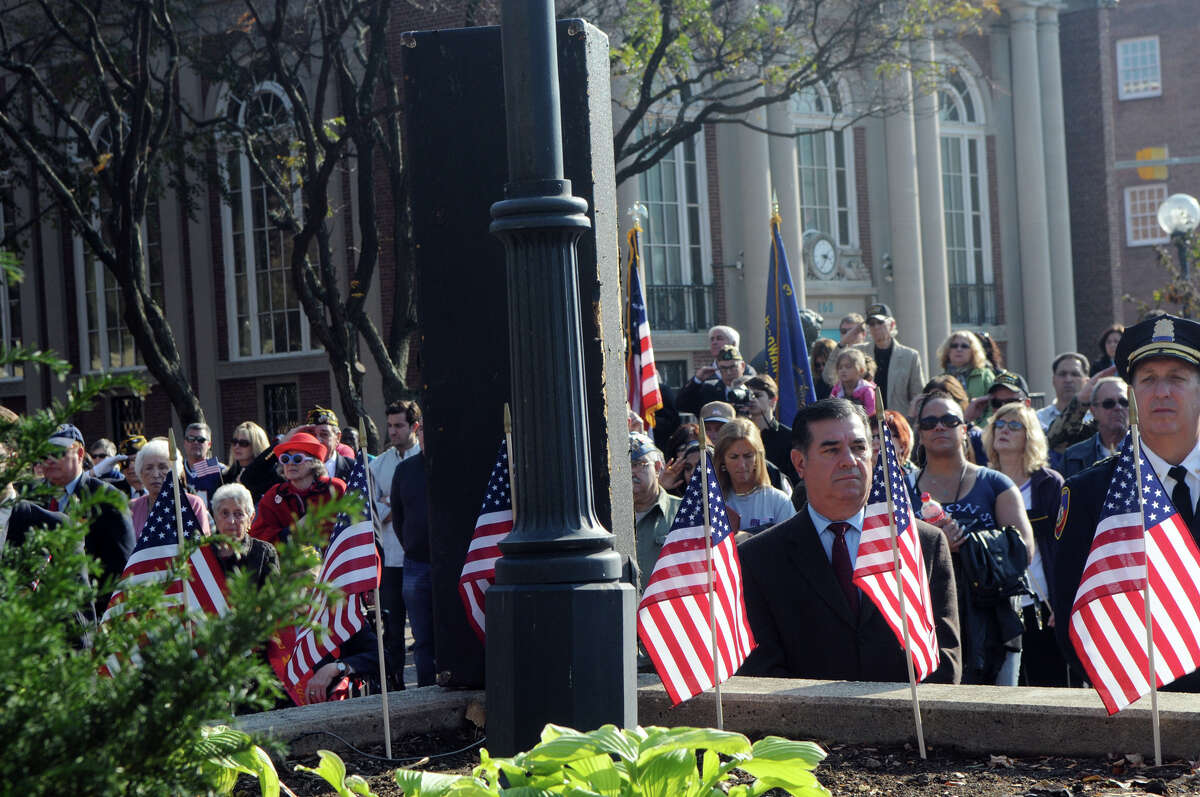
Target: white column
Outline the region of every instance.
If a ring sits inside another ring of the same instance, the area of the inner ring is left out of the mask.
[[[1058,14],[1057,7],[1047,6],[1037,9],[1038,29],[1038,45],[1042,107],[1047,206],[1048,210],[1051,282],[1055,301],[1054,334],[1056,351],[1076,351],[1076,330],[1068,182],[1066,164]]]
[[[1010,46],[1008,24],[993,25],[990,37],[990,48],[994,86],[992,128],[995,132],[996,170],[993,176],[997,187],[998,207],[994,209],[999,220],[1000,252],[1002,260],[1004,321],[1007,334],[1007,363],[1010,368],[1025,375],[1032,385],[1035,381],[1040,386],[1050,375],[1034,374],[1028,371],[1025,352],[1025,314],[1023,304],[1019,229],[1016,221],[1018,217],[1015,160]]]
[[[1055,351],[1053,319],[1058,303],[1054,301],[1050,269],[1050,250],[1047,211],[1045,165],[1035,9],[1023,4],[1010,9],[1014,116],[1014,134],[1016,153],[1018,196],[1018,219],[1021,243],[1022,291],[1026,316],[1026,352],[1028,373],[1036,385],[1043,387],[1047,384]]]
[[[925,369],[928,374],[928,355],[936,346],[931,347],[927,334],[922,249],[920,235],[920,204],[916,161],[917,157],[912,106],[912,78],[907,70],[888,80],[887,96],[894,109],[885,119],[890,245],[890,255],[893,268],[895,299],[893,308],[901,340],[907,340],[921,352]]]
[[[770,174],[767,136],[760,132],[736,125],[722,125],[718,127],[721,209],[724,257],[726,263],[739,263],[741,268],[725,277],[727,321],[742,334],[744,354],[750,360],[764,345],[763,325],[769,252]],[[766,113],[759,110],[748,115],[748,122],[765,128]]]
[[[805,265],[803,261],[801,220],[796,141],[794,137],[770,136],[768,144],[770,176],[774,194],[778,201],[781,220],[781,235],[787,255],[797,302],[802,310],[806,304]],[[794,132],[794,126],[787,105],[783,103],[775,103],[768,107],[767,116],[769,129],[774,132]]]
[[[923,269],[928,352],[932,352],[950,334],[951,322],[945,236],[945,227],[940,150],[941,146],[937,96],[933,90],[919,93],[914,99],[916,154],[920,207],[921,250],[923,257]],[[913,44],[913,60],[919,63],[933,63],[935,57],[932,39],[923,39]]]

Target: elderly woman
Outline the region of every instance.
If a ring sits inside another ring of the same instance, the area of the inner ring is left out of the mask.
[[[736,418],[726,423],[716,439],[715,466],[727,509],[732,510],[731,517],[735,530],[753,532],[790,518],[795,512],[789,494],[771,486],[767,470],[765,452],[758,429],[750,419]]]
[[[287,541],[294,523],[306,514],[309,507],[321,505],[346,491],[346,484],[341,479],[328,477],[325,467],[326,447],[309,433],[297,432],[274,447],[274,452],[282,466],[285,481],[270,488],[260,500],[250,531],[250,536],[275,544]],[[332,525],[324,530],[327,535]]]
[[[270,576],[279,572],[278,555],[273,545],[248,535],[255,513],[255,505],[250,491],[242,484],[224,484],[215,491],[212,500],[212,511],[217,533],[230,538],[231,542],[222,544],[217,547],[218,558],[223,569],[227,574],[236,571],[250,571],[257,586],[261,587]]]
[[[1028,572],[1036,596],[1021,596],[1026,631],[1023,638],[1022,666],[1028,686],[1068,686],[1068,670],[1054,639],[1051,585],[1047,575],[1053,572],[1055,547],[1054,529],[1064,477],[1047,467],[1048,445],[1035,412],[1023,403],[1011,403],[997,408],[983,436],[990,463],[1018,486],[1037,546]]]
[[[221,478],[225,485],[237,483],[244,485],[249,491],[256,504],[271,487],[283,481],[276,468],[276,461],[265,431],[256,423],[247,421],[239,424],[233,431],[228,462],[231,463]]]
[[[969,400],[985,396],[995,377],[995,373],[989,364],[983,345],[975,334],[966,330],[957,330],[952,333],[937,351],[937,359],[945,373],[956,377],[967,393]]]
[[[146,494],[129,502],[129,506],[135,537],[139,539],[146,524],[150,511],[165,485],[171,479],[171,466],[168,441],[160,437],[149,441],[138,451],[134,460],[134,470]],[[203,499],[184,491],[189,506],[198,520],[200,534],[206,536],[211,534],[207,511]],[[183,464],[182,459],[177,451],[175,465],[175,474],[182,473]],[[176,482],[176,496],[180,491],[180,483]]]

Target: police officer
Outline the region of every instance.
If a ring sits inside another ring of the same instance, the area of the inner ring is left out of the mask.
[[[1195,538],[1200,543],[1200,526],[1195,517],[1196,502],[1200,495],[1200,323],[1166,314],[1152,317],[1129,328],[1118,347],[1115,358],[1118,374],[1130,384],[1138,407],[1142,451]],[[1106,495],[1115,470],[1117,457],[1109,457],[1069,479],[1064,486],[1055,532],[1058,548],[1054,571],[1056,635],[1066,657],[1078,667],[1078,661],[1069,638],[1070,614]],[[1200,692],[1200,671],[1179,679],[1168,688],[1178,691]]]

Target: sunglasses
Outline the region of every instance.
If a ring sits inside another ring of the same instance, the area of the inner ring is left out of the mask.
[[[1119,404],[1123,408],[1128,408],[1129,403],[1127,398],[1118,398],[1116,399],[1108,398],[1098,403],[1104,409],[1110,410],[1114,408]]]
[[[995,423],[995,429],[1001,429],[1006,428],[1015,431],[1023,431],[1027,428],[1020,421],[1014,420],[997,420]]]
[[[947,414],[940,416],[930,416],[919,419],[919,428],[923,430],[933,430],[939,424],[948,429],[956,428],[964,423],[961,417],[951,414]]]
[[[278,456],[279,461],[284,464],[299,464],[314,460],[310,455],[298,453],[285,453]]]
[[[185,437],[185,441],[193,443],[204,443],[208,442],[208,439],[202,436],[189,435]]]
[[[990,405],[992,409],[998,409],[1009,404],[1021,402],[1021,398],[1008,398],[1004,399],[998,398],[990,398]]]
[[[239,447],[248,447],[252,445],[251,441],[247,439],[238,439],[236,438],[231,440],[231,445]]]
[[[969,343],[957,342],[949,344],[948,349],[970,349],[971,347]]]

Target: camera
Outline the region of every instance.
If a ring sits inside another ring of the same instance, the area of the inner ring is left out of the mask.
[[[752,393],[746,386],[742,385],[729,389],[727,393],[729,403],[733,406],[739,415],[748,415],[750,406],[753,400]]]

